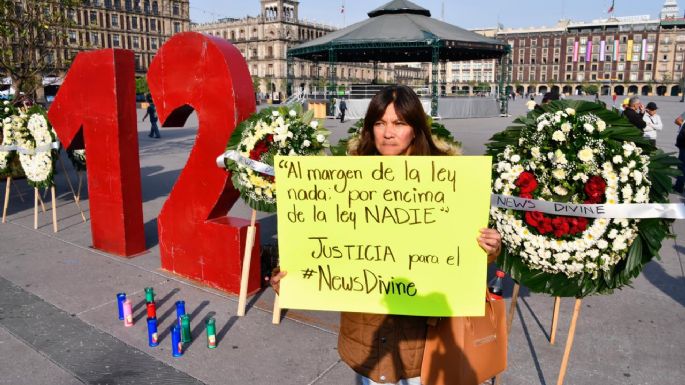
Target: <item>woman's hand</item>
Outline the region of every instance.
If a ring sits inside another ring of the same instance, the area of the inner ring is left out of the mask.
[[[287,272],[283,271],[280,270],[280,267],[277,267],[272,270],[271,279],[267,278],[270,282],[270,284],[276,293],[279,294],[280,288],[280,280],[287,275]]]
[[[487,253],[488,259],[488,264],[494,262],[501,252],[501,235],[497,230],[488,228],[480,228],[480,234],[477,240],[480,247]]]

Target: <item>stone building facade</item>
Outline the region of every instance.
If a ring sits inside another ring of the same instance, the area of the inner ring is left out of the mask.
[[[48,68],[42,75],[43,88],[37,90],[38,100],[55,95],[74,57],[80,52],[93,49],[114,48],[134,50],[136,71],[139,76],[143,76],[157,51],[173,34],[190,30],[189,7],[189,0],[83,0],[81,4],[68,12],[67,16],[71,19],[72,25],[66,28],[66,39],[52,44],[54,48],[49,50],[46,57]],[[4,87],[11,87],[11,79],[0,76]]]
[[[620,95],[636,94],[649,95],[679,95],[682,91],[685,72],[685,22],[674,0],[667,0],[658,19],[653,19],[648,16],[622,17],[581,22],[562,21],[550,28],[503,29],[496,32],[496,36],[510,45],[509,65],[512,88],[522,94],[554,91],[572,95],[582,93],[591,86],[597,87],[601,95],[615,94]]]

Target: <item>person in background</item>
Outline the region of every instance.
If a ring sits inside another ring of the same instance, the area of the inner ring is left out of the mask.
[[[620,107],[619,115],[623,115],[625,111],[625,110],[629,108],[630,98],[625,98],[622,103]]]
[[[149,115],[150,119],[151,127],[150,134],[147,136],[151,137],[159,138],[161,137],[159,131],[157,124],[158,120],[156,109],[155,105],[154,105],[152,97],[148,93],[147,99],[148,105],[146,113],[142,119],[143,122]]]
[[[420,375],[424,348],[427,335],[427,318],[423,317],[341,312],[338,351],[343,361],[355,371],[357,385],[393,384],[402,385],[420,385]],[[407,86],[390,86],[383,89],[372,98],[365,116],[360,140],[348,149],[352,156],[380,155],[385,156],[403,156],[448,155],[444,151],[438,148],[434,142],[419,97]],[[498,231],[484,227],[476,238],[477,244],[486,252],[488,263],[493,262],[501,252],[501,237]],[[287,274],[277,270],[271,280],[274,290],[279,291],[280,281]]]
[[[555,92],[547,92],[543,97],[541,104],[544,105],[556,100],[559,100],[559,94]]]
[[[526,107],[527,105],[528,110],[533,110],[535,107],[536,106],[535,97],[531,94],[530,98],[531,99],[526,102]]]
[[[657,131],[662,131],[663,125],[660,117],[657,113],[657,105],[653,102],[649,102],[645,108],[645,114],[643,115],[643,119],[647,125],[644,129],[644,136],[650,139],[654,145],[656,145]]]
[[[342,98],[340,102],[340,122],[343,123],[344,123],[345,117],[345,113],[347,109],[346,103],[344,98]]]
[[[639,129],[644,133],[647,124],[643,118],[644,114],[644,109],[639,98],[634,96],[629,98],[628,107],[624,111],[623,115],[629,120],[629,122]]]
[[[678,159],[682,162],[679,166],[680,170],[684,175],[678,176],[673,187],[675,191],[681,194],[684,194],[685,184],[685,119],[685,113],[683,113],[677,119],[676,117],[675,123],[678,127],[678,132],[675,144],[679,151]]]

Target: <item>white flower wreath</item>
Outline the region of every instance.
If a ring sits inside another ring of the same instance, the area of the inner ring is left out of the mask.
[[[324,155],[324,149],[330,146],[328,139],[330,132],[319,125],[318,121],[313,120],[313,111],[303,112],[302,105],[295,105],[291,107],[282,107],[278,109],[267,109],[260,111],[241,123],[234,132],[226,149],[237,151],[241,157],[273,166],[273,159],[275,155]],[[249,206],[259,211],[276,212],[276,185],[274,177],[263,173],[241,162],[237,162],[227,159],[224,164],[232,173],[232,180],[234,187],[240,191],[241,196]]]
[[[650,182],[644,176],[648,174],[649,157],[642,154],[642,149],[629,142],[618,145],[610,145],[598,134],[605,130],[607,124],[592,113],[575,117],[575,111],[569,108],[564,111],[542,114],[536,119],[537,127],[519,138],[519,147],[509,146],[499,155],[494,166],[496,175],[493,186],[496,194],[517,195],[541,200],[615,204],[620,203],[645,203],[649,201]],[[506,243],[532,268],[551,273],[563,273],[570,278],[584,272],[596,278],[599,273],[610,270],[625,257],[627,248],[638,234],[636,220],[601,218],[589,221],[585,218],[567,217],[551,218],[543,215],[492,208],[491,214]],[[588,185],[592,191],[593,184],[600,186],[596,196],[602,201],[588,202]],[[533,185],[526,189],[522,184],[526,180]]]
[[[18,139],[18,145],[25,150],[19,152],[19,158],[29,183],[36,187],[47,187],[53,185],[53,156],[52,145],[55,136],[45,116],[41,113],[34,113],[29,118],[26,128],[26,132]]]

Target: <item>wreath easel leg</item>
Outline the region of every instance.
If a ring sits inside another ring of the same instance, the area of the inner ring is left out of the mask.
[[[16,190],[21,202],[25,202],[22,191],[16,183],[14,183],[15,190]],[[11,176],[10,178],[10,183],[11,181]]]
[[[570,354],[573,343],[575,333],[576,325],[580,310],[581,306],[581,299],[576,297],[573,314],[566,343],[565,349],[560,369],[559,376],[557,381],[557,385],[563,385],[564,378],[565,376]]]
[[[34,188],[34,229],[38,229],[38,203],[40,198],[38,188]]]
[[[239,299],[237,312],[237,316],[244,316],[245,314],[247,292],[252,251],[254,244],[255,236],[256,210],[252,209],[252,213],[250,226],[248,227],[246,239],[246,244],[244,254],[241,279]]]
[[[281,312],[281,308],[279,304],[279,295],[275,294],[274,300],[274,304],[272,316],[272,324],[280,324]]]
[[[52,216],[53,232],[56,233],[58,232],[57,215],[56,197],[55,186],[53,186],[55,185],[51,186],[51,196],[52,212]]]
[[[62,160],[61,156],[58,158],[64,173],[66,177],[67,182],[70,189],[74,198],[75,203],[80,212],[82,219],[85,224],[86,220],[86,219],[83,211],[79,203],[79,199],[78,199],[70,178],[70,177]],[[80,188],[79,191],[80,193]]]
[[[41,206],[42,212],[45,213],[46,213],[45,205],[44,204],[43,200],[40,195],[40,193],[38,193],[38,200]],[[44,191],[47,192],[47,189]]]
[[[556,332],[558,323],[558,319],[560,304],[560,297],[555,297],[552,322],[550,333],[550,344],[554,345],[555,343]]]
[[[6,223],[6,214],[9,202],[11,176],[6,177],[6,184],[4,201],[3,208],[2,223]]]

